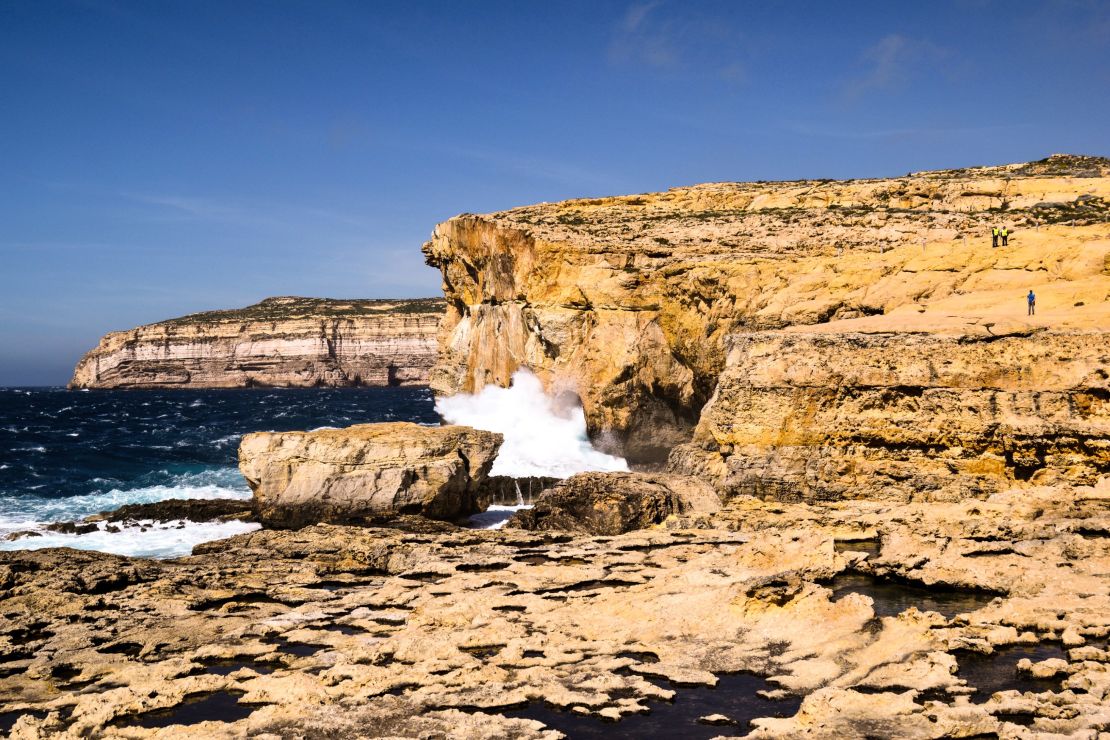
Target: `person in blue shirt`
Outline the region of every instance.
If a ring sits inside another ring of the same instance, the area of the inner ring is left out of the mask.
[[[1028,315],[1035,315],[1035,307],[1036,297],[1034,292],[1031,288],[1027,296],[1028,311]]]

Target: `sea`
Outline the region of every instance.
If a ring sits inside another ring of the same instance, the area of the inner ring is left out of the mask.
[[[258,528],[256,524],[237,522],[190,522],[150,523],[110,533],[102,523],[98,531],[80,535],[45,532],[42,527],[52,522],[73,521],[130,503],[149,503],[174,498],[206,499],[223,498],[250,499],[250,492],[236,465],[239,438],[248,432],[306,430],[374,422],[407,421],[433,425],[441,423],[431,391],[425,388],[174,390],[77,391],[38,387],[34,388],[0,388],[0,550],[64,546],[138,556],[169,557],[188,554],[194,545]],[[7,538],[18,532],[35,532],[38,536]]]

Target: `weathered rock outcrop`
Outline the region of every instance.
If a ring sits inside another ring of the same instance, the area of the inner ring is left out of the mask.
[[[1011,320],[1024,327],[1068,331],[1110,326],[1110,162],[1104,159],[1060,156],[1029,164],[921,173],[893,179],[708,184],[651,194],[541,204],[487,215],[462,215],[439,225],[424,249],[428,263],[441,269],[448,306],[431,385],[440,393],[469,392],[489,383],[506,385],[517,367],[529,366],[551,390],[569,389],[580,394],[592,436],[636,461],[658,459],[676,444],[687,440],[725,365],[729,335],[838,321],[845,333],[853,331],[849,320],[886,319],[891,332],[939,316],[986,324]],[[1014,232],[1007,248],[991,249],[989,229],[1004,223]],[[1032,287],[1039,296],[1038,316],[1026,317],[1023,296]]]
[[[517,512],[506,526],[532,530],[556,530],[588,533],[598,535],[615,535],[660,524],[674,515],[708,515],[720,509],[720,499],[711,486],[695,477],[653,473],[621,472],[577,474],[549,488],[540,495],[532,508]]]
[[[1098,737],[1110,719],[1110,589],[1110,488],[1036,488],[959,502],[913,503],[862,501],[774,503],[739,495],[714,517],[718,529],[638,532],[601,538],[508,530],[413,534],[395,530],[319,525],[293,532],[265,530],[199,546],[191,557],[158,562],[62,549],[0,553],[0,730],[17,739],[102,737],[381,737],[542,738],[594,736],[710,737],[719,731],[697,725],[698,716],[722,714],[755,738],[907,737]]]
[[[672,469],[702,475],[729,493],[748,493],[788,500],[859,498],[939,498],[982,497],[1027,481],[1043,484],[1062,481],[1091,484],[1110,471],[1110,333],[1103,331],[1058,331],[976,325],[933,326],[934,332],[892,332],[886,322],[856,321],[785,331],[737,335],[716,392],[704,410],[693,441],[672,452]]]
[[[244,309],[198,313],[107,335],[79,361],[70,384],[70,388],[150,388],[173,387],[212,388],[267,386],[291,387],[425,385],[436,354],[436,333],[443,311],[443,302],[438,299],[382,300],[340,300],[283,297],[268,299]]]
[[[359,425],[343,429],[280,433],[264,432],[245,435],[239,447],[239,467],[253,492],[253,509],[259,521],[270,527],[296,528],[319,522],[352,523],[380,516],[418,514],[435,519],[451,520],[482,510],[481,490],[503,439],[500,434],[458,426],[428,427],[406,422]]]

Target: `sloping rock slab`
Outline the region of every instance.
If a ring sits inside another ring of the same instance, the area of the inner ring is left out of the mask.
[[[719,497],[709,485],[693,477],[676,475],[628,472],[594,472],[574,475],[541,494],[533,508],[516,513],[506,526],[532,530],[562,530],[604,535],[615,535],[660,524],[671,515],[714,512],[720,507]]]
[[[356,425],[345,429],[279,433],[257,433],[244,436],[239,449],[239,466],[253,492],[253,507],[259,522],[270,527],[297,528],[314,523],[357,523],[363,519],[385,515],[418,514],[435,519],[451,520],[481,509],[479,492],[502,442],[502,435],[461,426],[426,427],[411,423]]]

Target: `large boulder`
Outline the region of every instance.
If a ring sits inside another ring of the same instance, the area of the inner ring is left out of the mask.
[[[343,429],[302,432],[246,434],[239,447],[239,466],[253,492],[253,508],[259,521],[269,527],[295,528],[318,522],[355,523],[383,516],[418,514],[435,519],[452,520],[481,510],[480,491],[504,438],[500,434],[459,426],[428,427],[405,422],[359,425]]]
[[[614,535],[656,525],[673,515],[712,513],[720,508],[720,499],[708,484],[694,477],[678,475],[628,472],[593,472],[577,474],[553,486],[540,495],[532,509],[519,511],[506,525],[531,530],[561,530],[603,535]]]

